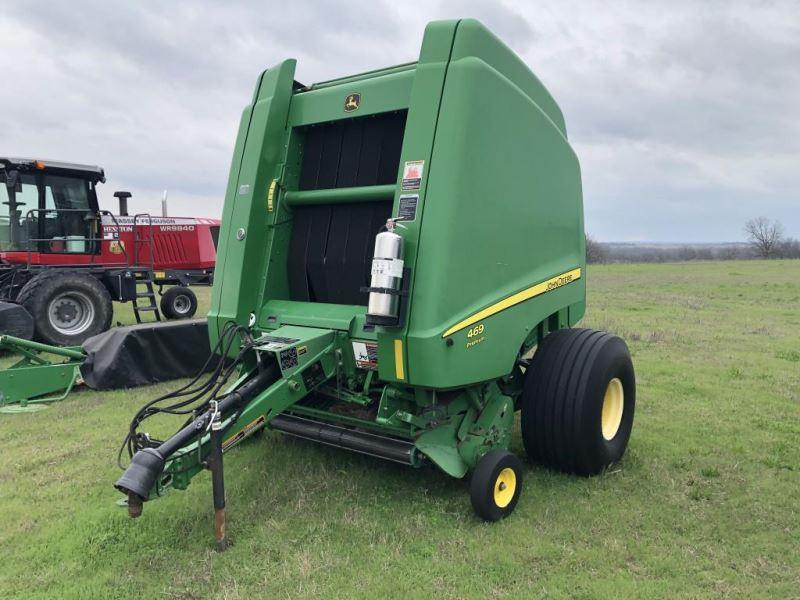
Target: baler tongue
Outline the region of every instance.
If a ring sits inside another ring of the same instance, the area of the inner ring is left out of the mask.
[[[219,373],[213,372],[208,382],[199,387],[211,393],[192,412],[198,415],[167,440],[158,444],[139,445],[127,469],[114,486],[128,496],[129,513],[134,518],[141,514],[143,502],[159,494],[165,486],[185,488],[193,476],[205,468],[212,470],[212,483],[217,523],[217,545],[224,545],[224,484],[222,474],[222,454],[263,427],[279,414],[300,400],[336,373],[333,330],[310,327],[283,326],[254,340],[247,341],[238,357],[225,371],[229,376],[246,358],[255,359],[256,366],[229,391],[215,396],[225,379],[218,383]],[[134,432],[142,420],[135,419],[131,426]],[[139,444],[142,438],[128,436]]]
[[[316,358],[322,351],[325,358],[330,360],[333,368],[332,344],[334,337],[334,332],[329,329],[288,325],[279,328],[254,340],[254,349],[260,353],[268,353],[273,354],[280,368],[282,376],[290,381],[316,383],[320,383],[311,381],[311,374],[305,373],[304,368],[310,364],[310,358]],[[321,371],[315,369],[316,373],[326,379]],[[326,348],[331,350],[330,354],[323,352]],[[299,376],[299,371],[304,371],[304,377]]]

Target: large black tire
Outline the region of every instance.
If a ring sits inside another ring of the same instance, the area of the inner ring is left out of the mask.
[[[547,335],[535,353],[526,374],[522,399],[522,437],[527,454],[534,461],[560,471],[587,476],[598,474],[611,464],[621,459],[627,447],[633,424],[635,404],[635,374],[627,345],[621,338],[607,333],[588,329],[566,329]]]
[[[75,271],[49,270],[36,275],[22,289],[17,297],[17,302],[23,306],[33,317],[35,329],[34,338],[49,344],[65,346],[82,344],[88,338],[108,330],[112,322],[113,310],[112,300],[106,288],[92,275]]]
[[[512,513],[518,501],[522,487],[522,463],[514,454],[506,450],[499,449],[490,451],[480,459],[472,475],[470,483],[470,499],[476,514],[486,521],[493,522],[506,517]]]
[[[191,318],[195,313],[197,309],[197,299],[195,293],[188,287],[180,286],[176,286],[168,289],[162,294],[160,302],[160,309],[163,315],[168,319],[182,319]]]

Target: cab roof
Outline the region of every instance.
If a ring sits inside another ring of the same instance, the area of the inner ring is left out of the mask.
[[[96,181],[105,182],[104,170],[98,166],[39,159],[6,157],[0,156],[0,169],[10,169],[14,168],[21,171],[40,170],[81,177],[88,178]]]

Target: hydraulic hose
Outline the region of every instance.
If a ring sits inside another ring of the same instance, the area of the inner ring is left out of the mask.
[[[129,512],[132,517],[141,515],[142,503],[148,499],[150,492],[163,472],[167,460],[179,450],[203,433],[209,426],[210,413],[203,413],[168,439],[156,447],[140,449],[133,457],[130,464],[114,486],[121,492],[128,495]],[[256,396],[277,380],[280,373],[277,363],[270,363],[239,387],[219,401],[218,409],[224,418],[233,417],[228,427],[235,421],[243,408]]]

